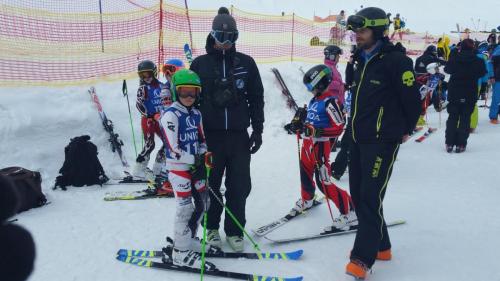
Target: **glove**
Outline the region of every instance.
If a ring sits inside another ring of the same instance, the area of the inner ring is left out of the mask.
[[[300,135],[301,134],[303,130],[303,126],[302,124],[294,123],[293,121],[290,123],[285,125],[284,128],[288,133],[289,134],[295,134],[298,130]]]
[[[307,116],[307,107],[305,104],[304,107],[299,107],[296,112],[292,120],[289,124],[285,125],[284,128],[289,134],[295,134],[298,130],[300,134],[301,133],[302,133],[305,120]]]
[[[252,154],[256,153],[258,151],[262,144],[262,134],[255,131],[253,131],[250,137],[250,141],[249,139],[250,145],[249,144],[250,153]]]
[[[322,164],[319,168],[319,175],[320,179],[323,183],[327,184],[331,183],[330,178],[330,176],[328,172],[328,167],[327,169],[326,165]]]
[[[147,127],[151,127],[154,126],[155,122],[156,123],[155,117],[154,119],[154,116],[146,119],[148,120],[146,121]]]
[[[195,155],[195,160],[194,164],[190,167],[190,170],[192,181],[193,182],[206,179],[205,164],[205,158],[206,153],[201,154]]]
[[[160,120],[161,116],[161,114],[159,113],[155,113],[153,117],[154,120],[158,122]]]
[[[323,129],[319,128],[315,128],[312,124],[306,124],[304,127],[304,133],[306,137],[321,137],[322,133],[323,133]]]

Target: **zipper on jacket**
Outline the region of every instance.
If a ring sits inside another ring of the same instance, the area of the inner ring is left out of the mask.
[[[226,78],[226,74],[225,59],[225,50],[222,51],[223,55],[223,76],[224,80]],[[226,106],[225,109],[225,129],[228,130],[228,111]]]
[[[380,107],[378,116],[377,120],[376,129],[377,134],[377,138],[379,138],[379,134],[381,126],[382,119],[384,111],[384,107],[382,107],[384,106]]]
[[[358,86],[357,87],[354,104],[355,104],[355,108],[354,113],[352,117],[352,125],[351,127],[352,135],[354,142],[357,142],[355,136],[355,128],[354,124],[358,106],[358,97],[359,93],[363,80],[365,71],[368,64],[372,59],[378,55],[378,53],[377,53],[369,59],[366,62],[363,68]]]

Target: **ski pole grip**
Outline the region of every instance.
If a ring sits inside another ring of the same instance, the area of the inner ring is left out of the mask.
[[[213,154],[210,152],[206,152],[205,155],[205,160],[204,158],[205,163],[205,167],[209,169],[212,169],[213,167]]]

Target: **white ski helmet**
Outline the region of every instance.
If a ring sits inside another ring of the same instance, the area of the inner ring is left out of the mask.
[[[427,65],[426,70],[429,74],[436,74],[438,71],[440,65],[438,64],[440,63],[435,62],[433,63],[431,63]]]

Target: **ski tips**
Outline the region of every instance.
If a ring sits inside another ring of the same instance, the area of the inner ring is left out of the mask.
[[[127,256],[125,255],[117,255],[116,259],[120,261],[125,262],[127,260]]]
[[[119,249],[116,254],[119,256],[128,256],[128,251],[125,249]]]
[[[288,255],[287,255],[289,259],[293,260],[297,260],[302,256],[304,251],[301,249],[302,250],[298,250],[293,252],[288,253]]]
[[[285,281],[302,281],[303,279],[303,277],[301,276],[297,277],[291,278],[284,278]]]

